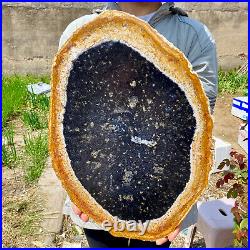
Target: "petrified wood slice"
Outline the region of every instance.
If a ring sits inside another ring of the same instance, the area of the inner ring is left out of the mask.
[[[148,25],[133,16],[117,11],[106,11],[97,18],[76,31],[57,54],[53,63],[50,123],[50,151],[54,168],[73,202],[100,225],[105,220],[113,221],[115,216],[124,221],[132,220],[151,221],[145,235],[128,231],[120,232],[110,231],[112,235],[145,240],[153,240],[166,236],[178,226],[207,185],[212,159],[212,121],[209,111],[208,101],[197,75],[191,70],[191,66],[183,54]]]

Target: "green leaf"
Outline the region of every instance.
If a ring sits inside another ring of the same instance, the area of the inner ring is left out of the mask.
[[[230,170],[234,170],[236,167],[236,165],[232,163],[230,165]]]
[[[246,218],[242,220],[240,224],[240,228],[243,229],[244,228],[248,229],[248,218]]]
[[[238,194],[238,193],[235,189],[231,188],[228,192],[227,194],[227,198],[236,198]]]
[[[248,177],[248,173],[249,172],[245,171],[241,173],[241,176],[245,179],[249,178]]]
[[[227,166],[230,166],[230,160],[229,159],[225,159],[223,160]]]
[[[217,169],[222,170],[225,165],[225,163],[226,162],[222,161],[217,168]]]
[[[241,247],[242,245],[241,241],[240,241],[236,239],[234,239],[233,244],[235,247]]]

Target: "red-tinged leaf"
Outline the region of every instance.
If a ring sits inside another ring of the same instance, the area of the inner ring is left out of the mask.
[[[242,231],[242,236],[244,237],[248,237],[248,229],[247,231],[246,229]]]
[[[238,164],[242,164],[244,161],[244,157],[245,159],[244,155],[240,154],[239,153],[236,157],[236,159],[238,162]]]
[[[235,151],[231,151],[230,154],[231,158],[232,157],[236,156],[234,155],[238,153]]]
[[[241,240],[242,236],[242,233],[240,229],[237,233],[236,231],[235,237],[236,235],[237,240]]]
[[[228,159],[224,159],[225,164],[228,166],[230,166],[230,160]]]
[[[237,183],[234,183],[233,186],[233,188],[238,189],[239,185],[240,187],[241,185]]]
[[[239,213],[239,211],[240,211],[238,207],[233,207],[231,210],[231,211],[234,215],[235,213]]]
[[[235,235],[236,235],[237,240],[241,240],[246,237],[248,236],[247,233],[247,231],[245,230],[240,230],[238,231],[237,231]]]
[[[229,172],[224,176],[224,179],[225,183],[228,183],[228,180],[233,179],[235,175],[233,173]]]
[[[233,184],[233,189],[238,193],[242,194],[244,190],[243,186],[240,184],[237,183]]]
[[[247,166],[245,162],[239,164],[239,168],[242,170],[246,168],[246,166]]]
[[[224,180],[223,179],[219,179],[216,184],[216,187],[219,188],[222,186],[223,186],[224,182]]]
[[[242,218],[240,214],[241,213],[234,213],[234,216],[237,223],[240,224],[242,220]]]
[[[237,208],[239,207],[239,202],[237,201],[235,201],[235,203],[234,207]]]

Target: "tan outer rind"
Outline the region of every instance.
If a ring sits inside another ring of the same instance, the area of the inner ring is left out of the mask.
[[[150,221],[149,226],[145,234],[141,236],[138,232],[131,232],[127,231],[120,232],[116,232],[112,229],[110,233],[115,236],[151,241],[167,236],[171,232],[181,223],[193,205],[198,199],[206,187],[208,182],[208,178],[212,163],[213,156],[212,133],[213,122],[209,109],[209,104],[201,83],[196,73],[192,72],[191,65],[185,57],[183,53],[176,48],[146,23],[131,15],[118,11],[105,11],[92,21],[77,30],[68,40],[55,57],[52,69],[52,83],[50,116],[49,131],[49,148],[53,166],[58,177],[74,203],[91,218],[99,224],[106,220],[114,221],[112,215],[102,208],[81,184],[76,177],[70,165],[70,161],[65,146],[62,123],[67,96],[66,95],[67,78],[74,59],[82,52],[95,45],[110,40],[118,40],[125,43],[129,46],[138,51],[166,75],[172,79],[184,90],[189,102],[193,109],[197,124],[190,152],[191,174],[190,179],[184,190],[178,197],[170,209],[161,217]]]

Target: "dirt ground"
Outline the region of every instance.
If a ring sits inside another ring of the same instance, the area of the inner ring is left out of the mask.
[[[37,186],[35,185],[27,185],[24,181],[24,173],[22,169],[11,169],[3,168],[2,191],[2,196],[3,194],[2,203],[2,227],[3,247],[13,248],[34,247],[34,245],[32,245],[32,241],[35,241],[39,238],[40,230],[41,213],[43,209],[41,197],[38,197]]]
[[[3,246],[13,248],[34,247],[32,242],[38,240],[40,236],[40,223],[42,219],[41,214],[43,210],[43,202],[42,197],[39,196],[38,192],[38,188],[36,184],[27,184],[25,181],[25,171],[24,167],[26,163],[22,157],[18,157],[17,164],[10,169],[6,167],[2,168],[2,210],[2,225],[3,229],[2,234],[3,242]],[[22,156],[24,149],[24,143],[23,136],[28,133],[28,131],[20,118],[15,118],[8,124],[13,127],[15,131],[14,141],[18,156]],[[36,132],[32,132],[32,136],[36,134]]]
[[[11,169],[3,168],[3,180],[2,184],[3,196],[3,242],[5,247],[38,247],[40,246],[33,243],[38,240],[39,232],[39,222],[41,218],[38,217],[42,210],[40,197],[36,197],[37,185],[29,186],[24,183],[23,176],[23,171],[21,168]],[[214,114],[214,135],[232,144],[232,147],[245,154],[245,153],[237,143],[238,130],[241,120],[231,115],[231,111],[232,95],[222,95],[218,97]],[[55,244],[56,242],[57,247],[61,247],[65,246],[65,242],[69,242],[73,244],[81,242],[81,247],[87,247],[87,243],[84,235],[74,228],[70,219],[65,219],[63,228],[61,234],[57,236]],[[224,196],[226,192],[226,187],[221,190],[216,189],[215,185],[216,181],[220,176],[220,174],[213,174],[210,180],[209,186],[201,199],[206,199],[210,197],[219,198]],[[16,140],[18,147],[23,147],[22,136],[25,128],[15,120],[16,134],[15,142]],[[194,247],[204,247],[204,240],[201,234],[198,232],[195,237]],[[184,237],[179,235],[172,245],[172,247],[182,247],[184,243]]]

